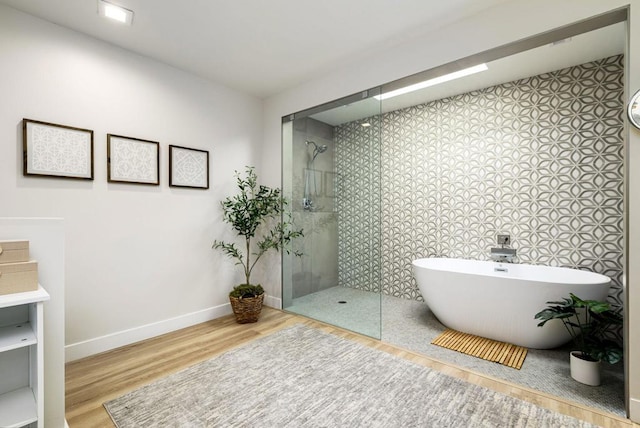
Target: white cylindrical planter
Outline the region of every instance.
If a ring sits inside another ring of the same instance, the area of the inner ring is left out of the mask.
[[[571,377],[581,383],[592,386],[599,386],[601,382],[600,379],[600,361],[591,361],[583,359],[575,355],[582,355],[582,352],[578,351],[572,351],[570,354],[570,363]]]

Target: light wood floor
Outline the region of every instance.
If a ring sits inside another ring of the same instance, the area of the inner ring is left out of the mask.
[[[453,366],[335,327],[274,309],[264,308],[260,322],[251,324],[238,325],[232,316],[221,318],[111,351],[66,364],[66,418],[71,428],[114,427],[102,404],[129,391],[241,345],[259,337],[264,336],[296,323],[302,323],[359,343],[375,348],[479,385],[531,402],[543,407],[605,427],[640,427],[625,419],[503,381]]]

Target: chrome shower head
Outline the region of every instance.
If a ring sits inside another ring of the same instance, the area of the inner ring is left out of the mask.
[[[306,145],[312,144],[314,147],[314,153],[322,153],[326,151],[328,147],[325,145],[318,146],[314,141],[307,140],[306,142],[305,140]]]

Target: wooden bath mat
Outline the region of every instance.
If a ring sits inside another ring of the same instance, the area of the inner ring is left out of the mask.
[[[490,361],[520,370],[528,352],[526,348],[519,346],[497,341],[476,336],[456,331],[451,329],[447,329],[432,341],[432,344]]]

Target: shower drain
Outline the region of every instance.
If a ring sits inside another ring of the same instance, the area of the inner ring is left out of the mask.
[[[346,301],[342,300],[337,302],[340,304],[345,304],[348,302]]]

